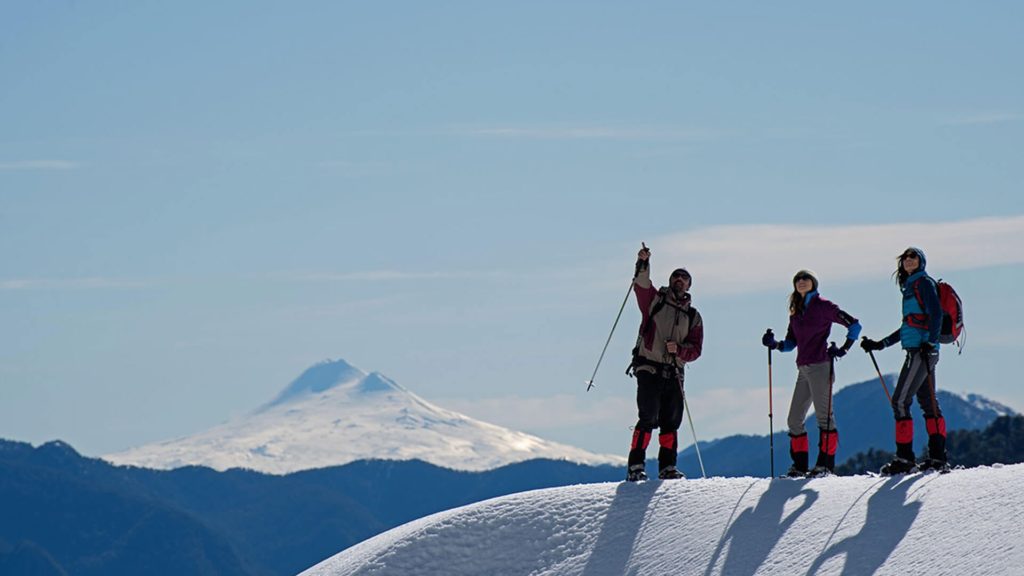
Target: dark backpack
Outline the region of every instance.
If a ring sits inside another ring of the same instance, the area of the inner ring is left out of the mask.
[[[962,300],[951,285],[940,279],[936,282],[938,295],[942,312],[942,323],[940,331],[939,342],[943,344],[956,343],[962,352],[964,342],[961,338],[961,334],[965,337]],[[915,290],[915,295],[923,311],[924,305],[919,293]]]

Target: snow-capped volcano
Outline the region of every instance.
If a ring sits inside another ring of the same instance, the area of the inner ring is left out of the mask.
[[[188,437],[151,444],[104,456],[110,463],[166,469],[199,464],[219,470],[245,468],[277,474],[336,465],[364,459],[408,460],[417,459],[452,469],[478,471],[536,458],[560,459],[587,464],[624,464],[622,457],[596,454],[476,420],[467,416],[435,406],[379,373],[368,374],[340,360],[323,362],[308,369],[272,401],[248,415]]]

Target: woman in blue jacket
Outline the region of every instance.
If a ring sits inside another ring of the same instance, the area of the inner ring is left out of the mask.
[[[939,359],[939,338],[942,320],[942,312],[936,283],[926,272],[926,260],[924,252],[920,248],[909,247],[899,256],[896,277],[903,296],[902,305],[903,320],[900,328],[880,341],[864,338],[860,346],[866,351],[881,350],[899,341],[907,354],[892,399],[895,420],[896,454],[893,460],[882,468],[882,474],[894,474],[910,472],[919,469],[948,469],[945,446],[946,426],[935,393],[935,368]],[[916,462],[913,447],[913,422],[910,408],[915,395],[925,416],[926,428],[929,436],[928,457],[920,463]]]

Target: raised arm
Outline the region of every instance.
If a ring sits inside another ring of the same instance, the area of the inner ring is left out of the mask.
[[[643,322],[647,321],[647,316],[650,306],[657,294],[657,290],[654,288],[650,278],[649,265],[650,251],[644,244],[642,248],[638,253],[634,278],[633,288],[636,295],[637,303],[643,315]]]

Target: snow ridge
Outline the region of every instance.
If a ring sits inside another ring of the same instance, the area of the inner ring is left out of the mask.
[[[435,514],[391,530],[352,547],[305,571],[300,576],[529,574],[535,576],[662,575],[773,575],[961,574],[1014,575],[1024,566],[1024,541],[1018,533],[1019,519],[1024,511],[1024,465],[994,466],[943,474],[916,474],[889,478],[861,476],[797,480],[749,478],[726,478],[638,483],[607,483],[562,487],[510,495]]]

